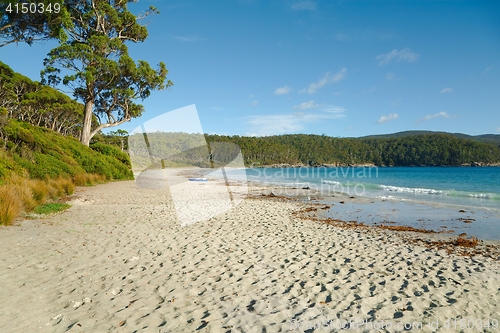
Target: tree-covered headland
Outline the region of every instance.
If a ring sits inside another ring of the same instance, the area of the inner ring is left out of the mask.
[[[444,133],[435,133],[415,134],[409,133],[401,137],[379,138],[339,138],[320,135],[295,134],[263,137],[227,136],[205,134],[205,139],[211,149],[212,157],[222,163],[226,163],[236,156],[233,146],[239,146],[246,166],[270,166],[274,165],[313,166],[325,165],[330,166],[361,165],[367,164],[381,166],[427,166],[494,165],[500,163],[500,148],[497,144],[462,138],[454,134]],[[129,152],[135,156],[141,156],[145,159],[152,158],[157,161],[164,159],[175,162],[206,167],[211,166],[207,150],[203,147],[191,149],[185,147],[195,147],[199,142],[198,135],[182,133],[157,133],[148,133],[149,149],[143,144],[142,134],[135,134],[129,142]],[[219,144],[214,148],[214,143],[229,143],[228,145]]]

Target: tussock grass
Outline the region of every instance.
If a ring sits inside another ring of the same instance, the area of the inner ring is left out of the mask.
[[[64,194],[66,195],[70,195],[74,193],[75,185],[71,179],[63,178],[59,178],[57,181],[58,187],[59,185],[62,189]]]
[[[48,183],[49,191],[49,195],[50,199],[54,200],[63,196],[65,192],[64,189],[61,184],[61,180],[59,179],[49,179]]]
[[[86,186],[87,184],[87,175],[85,174],[78,174],[73,177],[73,180],[76,186]]]
[[[23,212],[27,213],[32,211],[36,212],[47,205],[49,210],[57,206],[66,207],[66,204],[52,203],[44,203],[48,200],[56,200],[66,195],[70,195],[74,193],[75,187],[79,185],[83,186],[94,185],[98,183],[102,183],[106,181],[106,176],[95,174],[80,174],[73,178],[61,177],[46,180],[32,179],[13,173],[6,179],[4,179],[4,185],[0,185],[0,225],[8,225],[12,224],[13,220]]]
[[[96,174],[92,174],[90,175],[91,183],[92,185],[99,184],[101,184],[107,181],[107,179],[105,175]]]
[[[35,179],[29,181],[29,185],[31,188],[34,200],[39,204],[45,201],[48,196],[49,192],[49,188],[47,182],[41,180]]]
[[[14,188],[6,185],[0,186],[0,225],[8,225],[12,224],[13,220],[22,212],[22,205],[17,193]]]
[[[30,185],[30,179],[22,177],[16,174],[12,174],[10,178],[5,185],[9,186],[13,190],[14,190],[24,209],[28,211],[32,210],[37,204],[37,202],[33,194],[32,188]]]
[[[95,174],[79,174],[73,177],[73,179],[74,183],[78,186],[90,186],[106,182],[107,179],[105,175]]]

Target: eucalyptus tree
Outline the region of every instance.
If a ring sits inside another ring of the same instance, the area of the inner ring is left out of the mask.
[[[171,81],[166,79],[168,72],[164,63],[160,62],[155,70],[145,61],[140,60],[136,63],[129,55],[126,42],[142,42],[149,36],[145,26],[140,24],[141,19],[158,12],[153,6],[137,17],[129,11],[127,5],[134,0],[64,0],[64,6],[69,20],[58,37],[59,45],[50,51],[44,62],[45,69],[41,73],[43,83],[55,86],[62,84],[70,88],[76,98],[82,101],[84,105],[83,120],[80,141],[88,146],[92,137],[102,129],[119,125],[142,114],[143,106],[136,103],[137,99],[144,99],[150,96],[151,91],[164,89],[172,85]],[[93,119],[97,119],[97,125],[92,126]]]

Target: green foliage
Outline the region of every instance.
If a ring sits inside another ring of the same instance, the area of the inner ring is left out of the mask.
[[[70,204],[60,203],[44,203],[46,204],[41,204],[35,207],[33,211],[37,214],[50,214],[60,212],[70,208]]]
[[[22,167],[15,163],[11,156],[8,155],[5,151],[1,150],[0,151],[0,184],[1,186],[4,182],[4,178],[5,179],[13,172],[17,174],[22,174],[23,170]]]
[[[119,147],[122,152],[128,150],[128,132],[124,130],[119,129],[116,131],[112,131],[106,134],[101,133],[97,134],[93,137],[91,141],[91,145],[98,142]]]
[[[104,155],[112,157],[127,165],[130,165],[130,159],[128,154],[122,151],[117,147],[113,145],[103,143],[99,142],[95,142],[90,145],[91,148],[96,151],[99,152]]]
[[[43,179],[54,178],[61,176],[74,177],[79,174],[90,173],[105,175],[107,179],[133,179],[128,156],[115,147],[102,144],[97,145],[96,150],[86,147],[73,137],[67,137],[46,129],[11,119],[3,129],[3,131],[11,144],[5,151],[0,151],[0,177],[6,177],[11,171],[20,174],[25,170],[31,178]]]
[[[63,27],[70,24],[65,8],[62,4],[64,0],[27,0],[23,1],[13,0],[2,0],[0,3],[0,13],[3,13],[0,17],[0,47],[13,43],[23,42],[30,45],[36,41],[42,41],[60,36],[64,36]],[[29,10],[30,4],[36,5],[36,13],[22,13],[22,7],[23,2]],[[9,4],[11,10],[7,11]],[[15,10],[17,4],[19,10]]]
[[[5,122],[2,118],[7,118],[18,119],[29,123],[33,125],[45,127],[63,134],[78,137],[81,131],[81,126],[83,119],[83,105],[73,100],[66,95],[52,88],[45,86],[22,75],[14,72],[11,68],[0,61],[0,106],[0,125]]]

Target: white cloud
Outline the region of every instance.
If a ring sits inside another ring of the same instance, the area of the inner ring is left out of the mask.
[[[441,90],[440,93],[442,94],[446,93],[450,93],[454,90],[451,88],[445,88]]]
[[[353,126],[350,126],[346,128],[345,127],[344,131],[354,131],[357,129]]]
[[[387,73],[385,77],[386,77],[386,80],[390,80],[391,81],[396,79],[396,77],[395,73],[390,72],[392,73]]]
[[[403,48],[405,49],[399,50],[395,49],[392,51],[386,54],[379,55],[376,59],[379,60],[379,64],[380,66],[385,65],[389,63],[394,60],[394,61],[399,62],[401,61],[412,62],[416,61],[420,55],[415,53],[408,48]]]
[[[349,36],[346,34],[340,33],[340,32],[336,34],[334,38],[337,40],[342,42],[347,41],[349,40]]]
[[[322,111],[329,113],[343,113],[347,110],[344,108],[345,107],[326,104],[317,104],[313,101],[315,100],[310,100],[310,101],[302,103],[293,107],[295,109],[303,110],[317,108],[321,108]]]
[[[300,91],[300,93],[302,93],[306,92],[310,94],[314,94],[319,89],[320,89],[326,85],[326,84],[334,82],[338,82],[345,78],[346,76],[346,72],[347,72],[346,68],[342,68],[338,73],[332,74],[328,71],[318,82],[310,84],[307,89],[305,88]]]
[[[295,2],[291,7],[292,9],[297,10],[308,10],[312,11],[316,10],[316,3],[312,1],[303,1],[299,2]]]
[[[276,95],[284,95],[290,93],[291,89],[289,86],[286,86],[278,88],[274,91],[275,96]]]
[[[259,100],[256,100],[252,101],[251,105],[253,106],[257,106],[259,102],[257,101]]]
[[[344,107],[331,105],[325,105],[322,110],[329,113],[342,113],[346,111],[346,109]]]
[[[301,103],[301,104],[294,106],[294,109],[306,110],[307,109],[316,108],[320,105],[315,104],[314,101],[315,100],[309,100],[311,101]]]
[[[251,127],[251,131],[247,134],[257,136],[261,136],[276,135],[296,132],[304,129],[305,124],[309,123],[313,123],[330,119],[339,119],[345,117],[345,115],[340,113],[335,114],[329,113],[316,113],[296,112],[292,114],[278,115],[273,115],[253,116],[249,117],[247,122]]]
[[[386,123],[384,122],[392,121],[398,118],[398,114],[394,113],[392,113],[387,116],[381,116],[379,120],[376,122],[379,124]]]
[[[436,118],[441,117],[446,118],[448,118],[446,119],[455,117],[450,115],[446,112],[443,111],[438,113],[430,115],[426,115],[426,116],[418,120],[417,123],[418,123],[430,120]]]
[[[493,66],[490,66],[486,68],[482,73],[483,76],[488,76],[490,73],[494,68]]]
[[[202,41],[206,39],[195,36],[179,36],[173,35],[174,38],[181,41],[185,42],[189,42]]]
[[[500,134],[500,126],[497,130],[497,132],[499,132]]]

